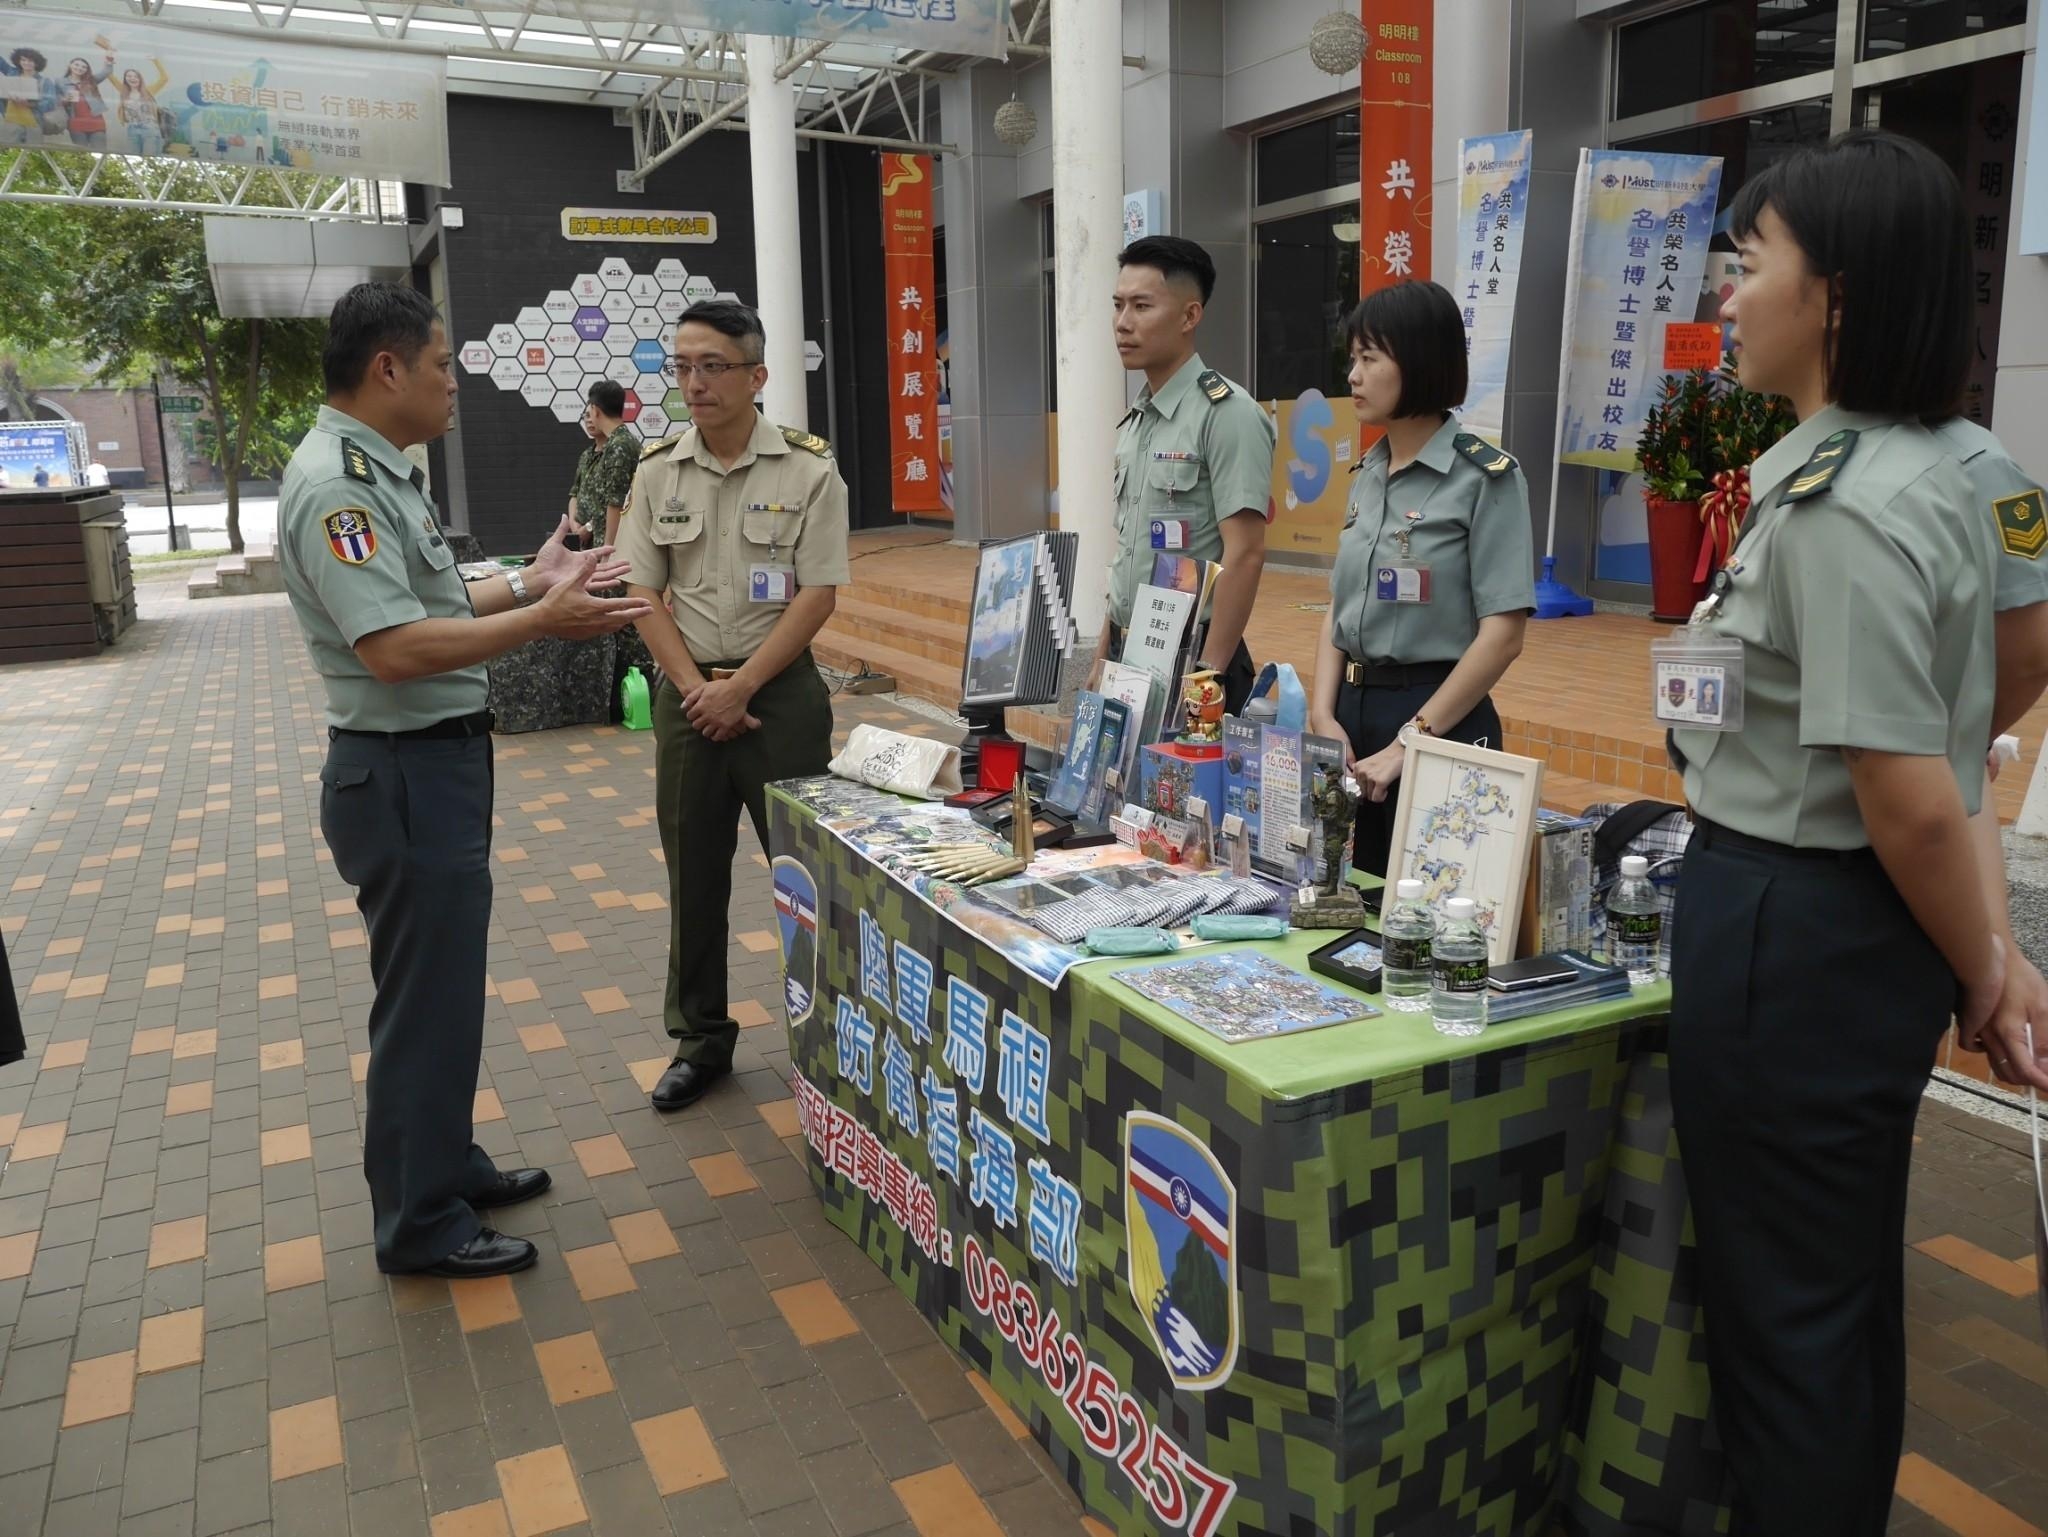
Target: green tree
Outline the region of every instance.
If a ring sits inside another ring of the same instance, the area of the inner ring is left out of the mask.
[[[1190,1231],[1177,1255],[1169,1286],[1174,1303],[1213,1349],[1221,1351],[1229,1337],[1229,1299],[1214,1255],[1197,1235]]]
[[[165,373],[204,398],[208,450],[226,482],[229,544],[237,553],[244,548],[239,515],[239,479],[245,473],[278,468],[289,454],[285,434],[309,420],[321,397],[320,357],[326,327],[319,321],[223,317],[212,292],[200,216],[147,208],[52,204],[0,204],[0,287],[27,300],[0,306],[0,341],[35,347],[59,336],[112,372]]]

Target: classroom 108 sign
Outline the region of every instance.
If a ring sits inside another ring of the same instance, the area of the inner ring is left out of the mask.
[[[1220,1529],[1238,1486],[1197,1461],[1101,1359],[1100,1286],[1127,1285],[1175,1389],[1197,1392],[1228,1380],[1237,1354],[1236,1193],[1209,1149],[1169,1120],[1137,1111],[1125,1117],[1122,1180],[1131,1251],[1123,1276],[1088,1274],[1078,1115],[1066,1101],[1073,1059],[1036,1023],[966,976],[942,973],[932,959],[958,953],[940,938],[941,915],[919,902],[903,902],[895,939],[865,907],[857,913],[857,957],[847,955],[849,987],[835,994],[817,884],[800,861],[784,856],[774,862],[798,1123],[829,1215],[904,1285],[944,1334],[952,1320],[1047,1393],[1072,1421],[1074,1440],[1124,1474],[1155,1527],[1210,1537]]]

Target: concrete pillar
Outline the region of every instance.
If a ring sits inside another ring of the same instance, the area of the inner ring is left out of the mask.
[[[767,335],[766,360],[770,378],[762,401],[768,417],[779,425],[808,429],[807,383],[804,362],[804,319],[794,90],[790,81],[776,79],[779,51],[775,38],[750,35],[746,40],[748,134],[753,187],[757,303]]]
[[[1052,0],[1052,76],[1056,306],[1056,363],[1059,403],[1059,475],[1062,528],[1079,534],[1074,615],[1084,643],[1100,631],[1106,609],[1107,574],[1115,552],[1110,489],[1116,426],[1126,404],[1124,371],[1111,342],[1117,254],[1121,246],[1122,170],[1122,6],[1097,0]]]

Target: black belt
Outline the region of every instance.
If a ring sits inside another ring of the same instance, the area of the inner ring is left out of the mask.
[[[1694,815],[1695,828],[1688,843],[1688,849],[1722,846],[1767,857],[1842,864],[1875,864],[1877,857],[1874,850],[1868,846],[1848,849],[1791,846],[1748,835]]]
[[[1343,669],[1342,682],[1353,687],[1396,687],[1437,686],[1450,677],[1457,664],[1453,662],[1426,662],[1410,664],[1390,663],[1372,663],[1347,657]]]
[[[396,732],[382,732],[330,727],[330,738],[349,737],[393,741],[449,740],[488,736],[494,729],[496,719],[492,711],[487,710],[469,715],[447,719],[426,727]]]

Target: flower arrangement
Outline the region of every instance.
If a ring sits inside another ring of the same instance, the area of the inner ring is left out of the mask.
[[[1705,527],[1695,581],[1704,581],[1730,553],[1750,505],[1749,470],[1754,461],[1795,425],[1790,409],[1780,397],[1763,395],[1741,387],[1731,359],[1717,373],[1702,369],[1665,377],[1658,399],[1648,414],[1639,444],[1639,457],[1651,497],[1673,502],[1698,502]]]

